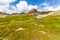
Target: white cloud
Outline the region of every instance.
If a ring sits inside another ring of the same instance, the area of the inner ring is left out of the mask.
[[[39,7],[36,5],[32,6],[34,5],[30,5],[25,1],[19,1],[21,2],[16,5],[18,10],[21,12],[26,12],[32,9],[37,9]]]
[[[0,12],[3,12],[11,14],[12,13],[17,13],[18,12],[16,8],[14,6],[8,5],[0,5]]]
[[[40,6],[43,5],[44,6],[43,11],[55,11],[60,10],[60,5],[58,6],[51,6],[47,3],[42,3],[44,4],[40,4]]]
[[[25,1],[20,1],[17,5],[16,3],[16,7],[9,4],[16,1],[17,0],[0,0],[0,12],[5,12],[11,14],[12,13],[16,13],[27,12],[32,9],[37,9],[39,11],[41,11],[41,9],[44,11],[55,11],[60,10],[60,5],[55,7],[53,6],[51,6],[47,3],[43,3],[38,6],[37,5],[33,5],[29,4]],[[40,9],[38,9],[38,8],[42,6],[43,4],[44,7]],[[3,6],[3,4],[4,4],[4,5]]]
[[[4,12],[8,9],[5,9],[10,5],[0,5],[0,12]]]
[[[36,5],[32,6],[34,5],[30,5],[25,1],[20,1],[17,5],[16,3],[16,7],[9,4],[12,2],[17,1],[15,0],[3,0],[5,1],[1,0],[0,1],[0,3],[5,5],[0,5],[0,12],[5,12],[11,14],[12,13],[16,13],[27,12],[32,9],[37,9],[39,7]]]
[[[5,9],[8,9],[4,12],[11,14],[14,13],[18,13],[18,11],[16,7],[10,5],[10,6]]]
[[[28,3],[25,1],[19,1],[21,2],[16,5],[18,10],[18,11],[23,12],[28,10]]]
[[[38,9],[38,6],[36,5],[32,6],[34,5],[29,5],[28,10],[34,9]]]
[[[0,12],[3,12],[11,14],[12,13],[17,13],[18,12],[16,7],[15,7],[9,4],[16,1],[17,0],[0,0]]]
[[[16,1],[17,0],[0,0],[0,4],[9,4]]]
[[[55,11],[60,10],[60,6],[55,7],[51,6],[48,6],[43,9],[46,11]]]

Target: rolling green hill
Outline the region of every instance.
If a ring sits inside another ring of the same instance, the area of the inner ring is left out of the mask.
[[[55,15],[51,16],[51,15],[44,18],[38,19],[35,18],[35,16],[28,14],[19,14],[21,15],[17,15],[11,16],[11,15],[4,18],[0,18],[0,40],[60,40],[60,15]]]

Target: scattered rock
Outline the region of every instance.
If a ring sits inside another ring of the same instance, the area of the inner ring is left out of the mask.
[[[24,28],[19,28],[15,31],[23,30],[27,30]]]
[[[44,31],[39,31],[43,34],[46,34],[46,32]]]

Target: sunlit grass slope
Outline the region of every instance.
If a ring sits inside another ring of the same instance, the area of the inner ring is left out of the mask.
[[[60,40],[60,15],[57,15],[53,16],[55,15],[51,16],[48,16],[44,18],[38,19],[34,18],[36,17],[29,14],[22,14],[20,15],[7,16],[6,18],[0,18],[0,40]]]

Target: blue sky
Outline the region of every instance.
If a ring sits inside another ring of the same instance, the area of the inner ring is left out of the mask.
[[[18,3],[20,2],[18,1],[27,1],[29,3],[27,4],[38,5],[41,3],[45,1],[46,0],[18,0],[14,2],[11,4],[16,5]]]
[[[21,1],[25,1],[29,4],[36,5],[40,5],[42,3],[48,3],[53,6],[55,6],[60,5],[60,0],[18,0],[10,4],[13,5],[14,5],[14,6]]]
[[[35,9],[39,11],[55,11],[60,10],[60,0],[0,0],[0,12],[15,13],[18,12],[16,13],[27,12],[30,10]]]

